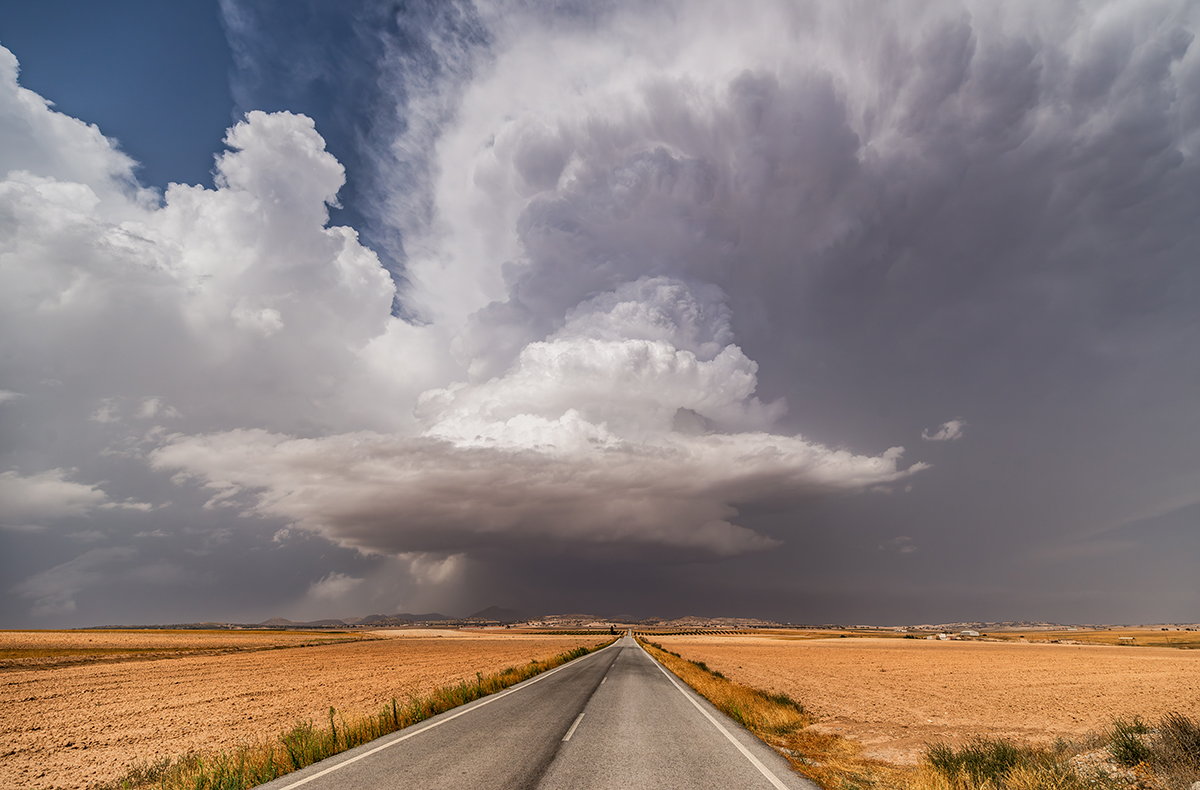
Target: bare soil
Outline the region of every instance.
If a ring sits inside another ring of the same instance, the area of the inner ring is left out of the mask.
[[[445,685],[561,653],[576,646],[597,644],[595,636],[541,636],[407,630],[377,633],[359,641],[336,643],[337,634],[273,634],[245,636],[236,632],[185,632],[171,636],[153,632],[125,632],[103,637],[97,632],[5,632],[0,635],[0,649],[24,646],[66,651],[120,647],[126,656],[138,656],[138,648],[160,651],[170,644],[180,652],[174,657],[116,661],[102,659],[82,664],[59,663],[41,667],[17,666],[0,670],[0,788],[86,788],[114,781],[136,763],[195,752],[209,752],[274,736],[303,720],[326,721],[330,705],[349,718],[378,711],[394,697],[402,701]]]
[[[1143,647],[856,638],[807,639],[783,636],[665,636],[653,638],[689,660],[702,661],[737,682],[792,696],[820,718],[816,728],[846,736],[863,744],[865,755],[904,765],[918,762],[927,742],[957,742],[978,735],[1047,744],[1058,737],[1081,740],[1110,726],[1115,716],[1139,715],[1150,722],[1173,709],[1194,716],[1200,711],[1200,651]]]
[[[354,641],[364,638],[364,634],[322,631],[303,632],[299,631],[159,630],[91,630],[81,631],[0,631],[0,670],[27,668],[48,668],[74,664],[153,659],[189,655],[204,655]]]

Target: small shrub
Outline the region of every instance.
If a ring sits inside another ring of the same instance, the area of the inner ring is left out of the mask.
[[[189,753],[178,757],[164,757],[154,762],[137,764],[130,768],[122,778],[112,782],[96,786],[96,790],[125,790],[132,787],[149,786],[160,783],[164,778],[179,772],[193,769],[200,763],[200,757],[194,753]]]
[[[1164,716],[1160,723],[1154,744],[1155,762],[1177,765],[1183,768],[1200,771],[1200,724],[1179,712],[1172,712]]]
[[[935,744],[927,747],[925,775],[933,774],[933,781],[920,786],[950,790],[1097,790],[1104,786],[1101,780],[1090,781],[1081,777],[1069,761],[1069,744],[1058,744],[1052,749],[1014,744],[1006,740],[978,737],[957,749],[947,744]]]
[[[1137,716],[1130,720],[1119,718],[1115,720],[1108,734],[1110,740],[1109,751],[1116,763],[1127,767],[1134,767],[1140,764],[1149,762],[1152,753],[1145,737],[1149,732],[1149,727]]]
[[[806,713],[804,706],[800,703],[796,701],[787,694],[782,692],[763,692],[767,699],[777,704],[791,707],[799,713]]]
[[[720,671],[709,668],[704,661],[692,661],[690,662],[700,669],[718,678],[725,679],[725,676]],[[675,656],[680,657],[676,654],[671,654]]]
[[[961,776],[969,777],[972,783],[978,785],[990,780],[998,785],[1008,771],[1022,762],[1022,753],[1020,749],[1007,741],[978,738],[957,749],[947,744],[935,744],[928,747],[925,758],[932,767],[948,779],[952,781]]]
[[[1200,724],[1181,713],[1174,712],[1163,716],[1149,741],[1150,756],[1146,764],[1139,765],[1138,769],[1153,776],[1155,786],[1168,790],[1184,790],[1191,787],[1196,780],[1200,779]]]

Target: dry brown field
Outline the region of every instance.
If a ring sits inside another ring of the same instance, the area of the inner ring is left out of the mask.
[[[1116,646],[1122,644],[1123,637],[1133,641],[1133,645],[1147,647],[1151,646],[1192,649],[1200,647],[1200,631],[1173,628],[1169,629],[1155,628],[1120,628],[1038,631],[1010,631],[988,632],[988,638],[1004,641],[1055,642]]]
[[[86,788],[116,780],[134,763],[193,752],[210,752],[276,735],[300,721],[327,719],[330,705],[349,718],[377,711],[392,699],[426,694],[439,686],[464,680],[602,641],[596,636],[552,636],[422,630],[372,632],[372,635],[222,632],[0,632],[0,651],[40,650],[42,666],[11,664],[0,670],[0,789]],[[66,658],[56,663],[52,656],[57,649]]]
[[[762,636],[661,636],[654,639],[689,660],[702,661],[735,681],[794,697],[820,718],[816,728],[846,736],[865,745],[865,755],[897,763],[917,763],[927,742],[959,742],[976,734],[1045,744],[1059,737],[1075,740],[1108,727],[1116,716],[1140,715],[1149,722],[1174,709],[1195,717],[1200,711],[1200,651],[1167,648],[1037,643],[1026,641],[935,641],[888,638],[812,638],[810,634]]]
[[[142,630],[106,630],[80,631],[0,631],[0,670],[19,668],[47,668],[67,665],[177,657],[185,655],[206,655],[354,641],[364,638],[362,633],[318,631]]]

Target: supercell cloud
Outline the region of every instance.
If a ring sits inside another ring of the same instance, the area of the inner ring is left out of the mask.
[[[223,3],[239,66],[234,88],[244,111],[215,160],[214,189],[173,183],[162,193],[138,184],[132,160],[101,130],[61,114],[19,84],[16,57],[0,49],[0,225],[0,531],[30,564],[5,570],[7,619],[34,624],[150,619],[132,600],[149,588],[198,612],[217,586],[264,594],[235,575],[245,556],[268,557],[284,588],[259,606],[220,599],[204,617],[318,616],[489,604],[605,608],[600,578],[620,568],[670,576],[673,593],[642,581],[639,602],[613,598],[613,608],[748,606],[729,589],[754,589],[773,600],[767,614],[802,621],[870,611],[842,595],[853,577],[890,585],[902,603],[872,619],[968,616],[945,608],[946,593],[1011,616],[1101,611],[1106,604],[1077,558],[1102,556],[1149,513],[1188,513],[1197,473],[1174,462],[1195,423],[1157,445],[1143,439],[1186,413],[1199,240],[1200,66],[1196,6],[1185,3],[1020,4],[610,3],[598,11],[529,3],[430,6],[383,25],[390,11],[362,2],[343,11],[363,62],[313,63],[296,80],[344,79],[376,88],[323,118],[253,106],[285,79],[270,17],[288,9]],[[987,552],[1003,542],[994,567],[928,584],[935,564]],[[1099,461],[1117,446],[1170,472],[1158,476]],[[327,150],[324,122],[352,152],[344,165]],[[347,194],[359,230],[329,222]],[[1121,506],[1084,494],[1108,479]],[[350,113],[372,132],[348,137],[338,124]],[[1180,607],[1200,593],[1185,583],[1167,596]],[[812,551],[823,571],[797,575]],[[583,594],[555,578],[572,568]]]

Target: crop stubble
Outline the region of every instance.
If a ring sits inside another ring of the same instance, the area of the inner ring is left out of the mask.
[[[0,787],[85,788],[120,777],[132,762],[198,751],[210,751],[274,735],[302,720],[323,721],[331,705],[348,718],[374,712],[392,699],[424,694],[440,686],[558,654],[577,646],[596,644],[596,636],[464,635],[456,632],[400,631],[357,642],[132,661],[0,670]],[[228,633],[212,634],[213,644],[229,644]],[[196,635],[188,634],[184,640],[193,650],[198,643]],[[136,635],[123,644],[136,647]]]
[[[957,741],[979,734],[1048,744],[1057,737],[1076,738],[1107,728],[1115,716],[1139,715],[1151,721],[1174,709],[1194,716],[1200,709],[1200,651],[1075,645],[936,641],[865,638],[801,640],[757,637],[665,636],[659,641],[688,660],[702,661],[736,681],[770,691],[788,693],[820,717],[819,729],[847,736],[865,745],[865,755],[901,764],[918,762],[927,742]]]

